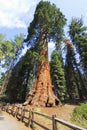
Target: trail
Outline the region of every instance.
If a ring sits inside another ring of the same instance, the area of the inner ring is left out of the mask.
[[[12,116],[7,114],[8,113],[2,112],[0,112],[0,130],[31,130],[31,129],[27,127],[22,123],[19,121],[17,121],[17,119],[13,117]]]

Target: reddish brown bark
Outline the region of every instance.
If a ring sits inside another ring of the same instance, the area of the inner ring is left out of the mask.
[[[46,41],[43,46],[41,48],[41,54],[40,52],[41,61],[39,61],[37,71],[37,75],[35,80],[34,85],[32,89],[29,94],[29,96],[27,100],[24,104],[25,105],[30,104],[36,106],[50,106],[48,107],[56,106],[56,102],[58,102],[60,105],[61,103],[60,101],[54,94],[53,88],[50,76],[49,66],[48,57],[48,44]]]

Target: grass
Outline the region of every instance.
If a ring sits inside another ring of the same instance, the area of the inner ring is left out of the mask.
[[[80,104],[80,106],[75,107],[74,111],[72,115],[72,120],[74,124],[75,122],[75,124],[87,129],[87,102],[85,103]]]

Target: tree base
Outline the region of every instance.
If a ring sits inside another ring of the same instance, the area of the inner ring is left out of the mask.
[[[25,106],[29,104],[34,106],[43,107],[54,107],[58,105],[59,105],[59,106],[63,104],[61,102],[54,94],[51,86],[47,86],[49,87],[42,86],[38,87],[35,85],[36,83],[35,83],[32,90],[31,91],[29,94],[29,96],[27,100],[26,99],[26,103],[25,101],[23,105]],[[46,88],[44,90],[44,87]],[[35,81],[37,82],[37,80]]]
[[[53,88],[50,76],[49,64],[48,59],[48,44],[45,40],[44,43],[41,49],[40,57],[45,60],[39,61],[37,71],[37,76],[35,80],[34,85],[32,89],[29,94],[29,96],[27,100],[23,105],[25,105],[29,104],[34,106],[43,107],[52,107],[56,106],[56,101],[58,105],[61,105],[61,102],[60,101],[54,94]]]

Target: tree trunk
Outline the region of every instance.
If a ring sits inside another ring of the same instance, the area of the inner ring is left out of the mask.
[[[5,94],[6,89],[9,79],[11,72],[11,71],[10,69],[7,73],[7,74],[4,79],[2,86],[2,88],[0,94],[1,95]]]
[[[61,105],[61,102],[60,101],[54,94],[53,88],[50,76],[49,66],[48,57],[48,44],[45,40],[44,43],[41,48],[40,57],[41,59],[38,64],[37,73],[33,88],[32,89],[29,94],[29,96],[27,100],[24,104],[24,105],[31,104],[29,105],[40,106],[49,107],[56,106],[56,103],[60,105]]]

